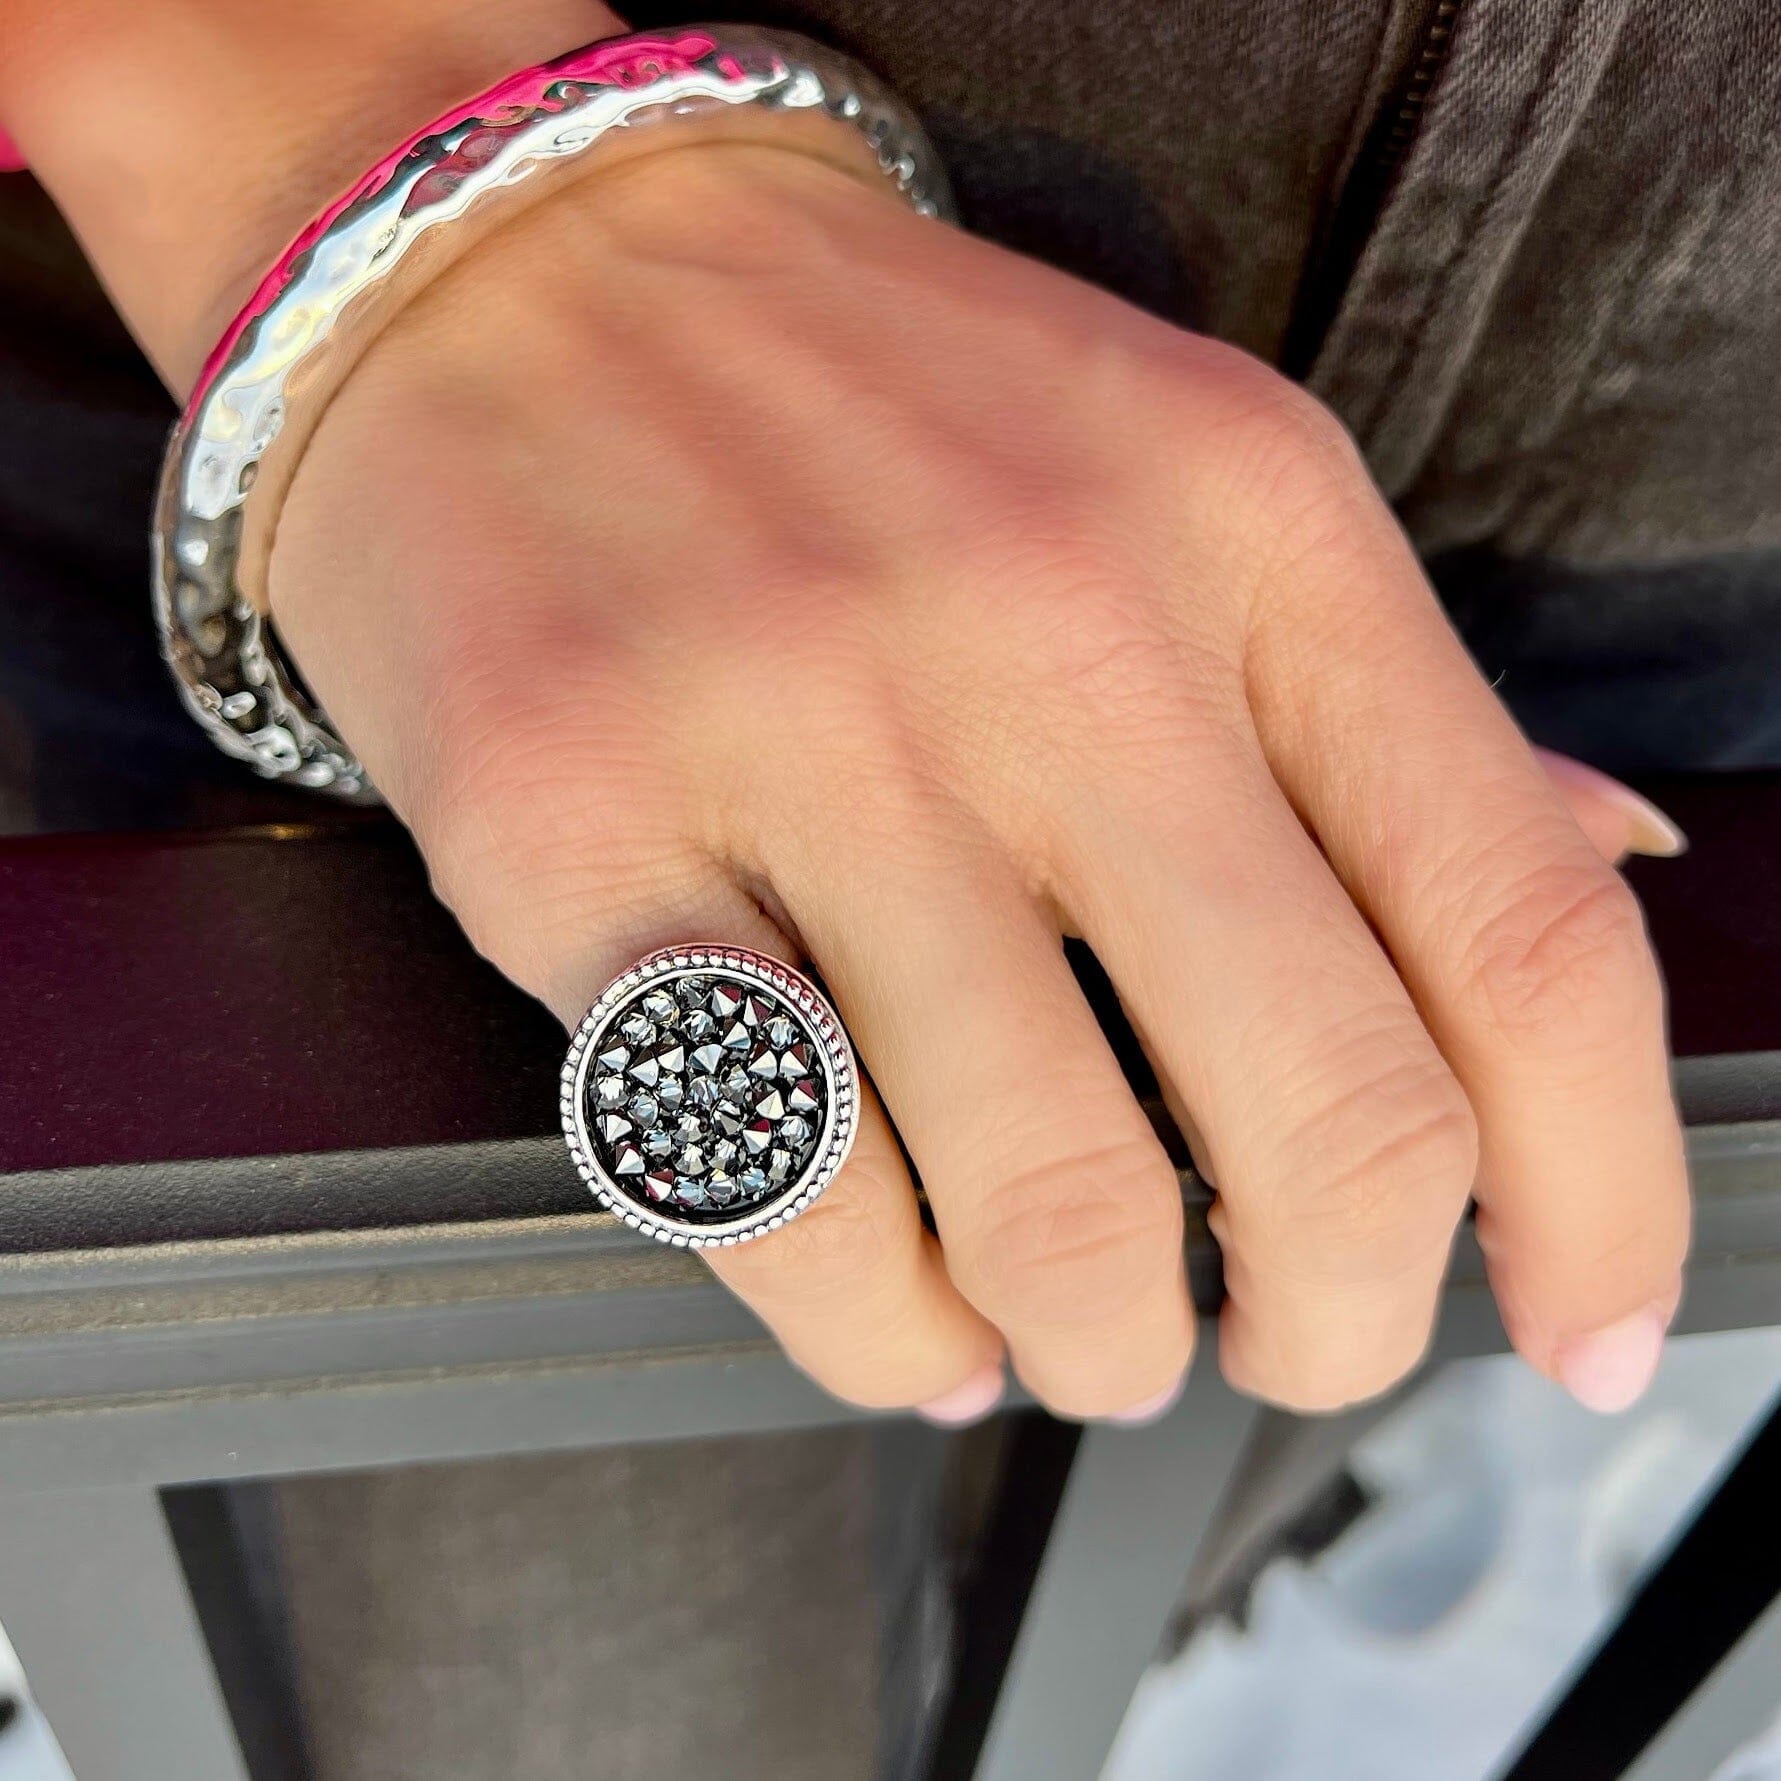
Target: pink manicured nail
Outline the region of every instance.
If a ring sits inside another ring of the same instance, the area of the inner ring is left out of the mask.
[[[1001,1399],[1006,1388],[1001,1362],[991,1362],[952,1390],[923,1404],[915,1406],[915,1414],[932,1423],[949,1427],[961,1426],[981,1420]]]
[[[1555,1368],[1562,1383],[1581,1404],[1597,1413],[1610,1414],[1621,1412],[1636,1402],[1650,1385],[1661,1358],[1668,1318],[1663,1307],[1655,1304],[1612,1325],[1562,1343],[1555,1354]]]
[[[1535,750],[1551,778],[1567,783],[1620,813],[1628,824],[1627,846],[1632,853],[1653,857],[1674,857],[1687,849],[1687,838],[1677,825],[1655,804],[1615,778],[1570,757],[1547,750]]]
[[[1107,1420],[1117,1425],[1133,1427],[1146,1425],[1161,1419],[1180,1397],[1185,1383],[1184,1374],[1163,1391],[1124,1411],[1109,1416]]]

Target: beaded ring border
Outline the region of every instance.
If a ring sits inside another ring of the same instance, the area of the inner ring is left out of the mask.
[[[860,1096],[857,1063],[845,1028],[822,992],[803,974],[771,956],[742,947],[702,945],[664,948],[650,953],[613,980],[589,1008],[571,1042],[561,1076],[561,1118],[569,1152],[578,1172],[604,1207],[627,1225],[672,1246],[686,1248],[731,1247],[779,1228],[809,1208],[843,1167],[857,1134]],[[735,1217],[695,1220],[675,1213],[670,1205],[652,1206],[625,1188],[605,1161],[591,1125],[590,1082],[602,1046],[623,1016],[650,992],[688,978],[714,975],[755,984],[792,1011],[814,1042],[811,1059],[821,1070],[822,1121],[806,1161],[780,1193],[741,1210]]]
[[[702,25],[604,40],[510,78],[419,130],[309,225],[272,267],[213,352],[167,444],[153,526],[153,605],[163,653],[187,709],[220,748],[262,774],[360,801],[376,799],[361,763],[287,665],[259,601],[280,507],[306,443],[332,394],[397,308],[404,288],[433,278],[486,233],[487,227],[524,206],[597,144],[653,119],[748,108],[824,115],[856,133],[881,173],[919,214],[951,219],[946,177],[917,119],[881,83],[850,59],[793,33],[746,26]]]

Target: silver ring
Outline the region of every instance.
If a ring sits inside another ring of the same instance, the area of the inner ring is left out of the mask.
[[[835,1011],[809,978],[768,955],[736,947],[699,946],[652,952],[610,983],[580,1022],[563,1068],[561,1112],[566,1140],[575,1166],[601,1203],[625,1223],[675,1247],[733,1246],[778,1228],[808,1208],[833,1179],[851,1150],[858,1124],[859,1086],[854,1050]]]

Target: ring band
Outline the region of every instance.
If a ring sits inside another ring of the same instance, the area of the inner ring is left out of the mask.
[[[765,954],[735,947],[701,946],[654,951],[611,982],[589,1009],[572,1040],[562,1074],[562,1120],[570,1156],[597,1199],[625,1223],[677,1248],[732,1246],[778,1228],[811,1206],[843,1165],[856,1136],[859,1106],[858,1067],[844,1027],[821,991],[798,971]]]

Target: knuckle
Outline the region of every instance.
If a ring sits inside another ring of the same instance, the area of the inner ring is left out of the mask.
[[[475,947],[511,974],[521,974],[520,944],[531,921],[542,914],[543,886],[535,881],[531,860],[533,823],[527,812],[548,799],[546,783],[530,766],[539,762],[524,736],[490,737],[443,748],[408,820],[427,860],[433,889],[458,918]]]
[[[1332,1411],[1378,1396],[1404,1379],[1424,1358],[1434,1329],[1441,1281],[1432,1269],[1386,1293],[1374,1281],[1357,1280],[1332,1293],[1325,1282],[1309,1294],[1231,1244],[1224,1255],[1227,1299],[1220,1321],[1220,1357],[1227,1378],[1232,1386],[1286,1408],[1310,1412]],[[1230,1222],[1215,1211],[1211,1224],[1223,1241]]]
[[[480,952],[525,987],[552,1000],[558,969],[579,959],[599,936],[648,924],[656,912],[709,895],[712,869],[689,844],[667,776],[673,770],[629,738],[622,724],[581,700],[511,691],[497,669],[441,721],[425,726],[429,758],[407,777],[402,812],[426,859],[433,888]]]
[[[703,732],[722,737],[733,727],[735,687],[748,686],[752,708],[774,714],[772,724],[757,728],[734,773],[722,781],[747,802],[748,782],[769,783],[775,807],[805,788],[826,800],[869,798],[879,787],[923,779],[921,756],[907,711],[901,664],[874,641],[874,625],[863,615],[874,594],[861,584],[833,579],[800,582],[795,593],[740,597],[735,604],[752,617],[730,621],[700,680],[718,693],[694,693]],[[725,774],[721,760],[704,758],[702,772]]]
[[[1562,1039],[1569,1048],[1592,1034],[1600,1045],[1611,1046],[1658,1013],[1661,995],[1638,901],[1621,879],[1604,866],[1566,864],[1531,873],[1516,886],[1501,908],[1484,920],[1460,951],[1458,1002],[1474,1010],[1492,1035],[1516,1044]]]
[[[536,662],[509,636],[475,627],[436,647],[427,708],[419,732],[425,739],[425,756],[414,764],[405,815],[419,836],[442,850],[471,853],[491,843],[494,829],[523,832],[533,809],[560,786],[564,756],[559,720],[572,708],[566,699],[560,713],[551,689],[577,677],[572,660],[560,654],[550,677],[539,677]]]
[[[1432,1257],[1444,1252],[1475,1180],[1479,1141],[1475,1113],[1455,1079],[1438,1064],[1412,1060],[1382,1074],[1291,1123],[1281,1152],[1282,1174],[1276,1190],[1262,1201],[1261,1229],[1256,1231],[1257,1259],[1290,1276],[1329,1282],[1387,1280],[1429,1266]]]
[[[1177,1184],[1164,1156],[1146,1140],[1094,1151],[1060,1154],[1004,1176],[985,1194],[960,1255],[952,1252],[966,1294],[992,1319],[1006,1318],[1027,1326],[1070,1327],[1104,1321],[1122,1305],[1147,1296],[1180,1270],[1182,1217]]]
[[[1276,377],[1268,381],[1262,398],[1247,421],[1258,447],[1271,448],[1280,461],[1297,466],[1309,466],[1324,474],[1347,476],[1360,463],[1351,436],[1334,411],[1298,384]]]
[[[868,1182],[862,1191],[832,1189],[800,1216],[774,1232],[729,1251],[715,1251],[712,1260],[736,1291],[770,1309],[819,1309],[838,1300],[853,1301],[886,1278],[907,1235],[891,1188]]]
[[[1274,521],[1301,511],[1321,513],[1332,503],[1355,497],[1369,486],[1363,463],[1349,433],[1331,410],[1297,384],[1271,374],[1253,392],[1248,402],[1235,410],[1227,423],[1230,460],[1240,474],[1240,486],[1263,504]]]
[[[1092,716],[1098,730],[1126,723],[1148,733],[1173,710],[1232,709],[1238,696],[1234,640],[1215,633],[1193,640],[1172,633],[1154,596],[1141,590],[1138,573],[1126,574],[1103,564],[1057,575],[1045,600],[1025,602],[1023,623],[1014,631],[1037,677],[1065,695],[1070,708]]]
[[[1371,589],[1377,581],[1381,551],[1402,546],[1357,447],[1338,417],[1299,386],[1271,374],[1252,383],[1243,400],[1229,404],[1200,449],[1212,453],[1206,473],[1220,500],[1208,513],[1214,538],[1222,538],[1227,570],[1241,610],[1252,616],[1294,591],[1303,564],[1318,563],[1321,583],[1335,588],[1352,583]]]
[[[960,740],[979,751],[984,745],[1030,796],[1037,789],[1054,815],[1099,802],[1113,773],[1124,790],[1156,792],[1165,807],[1181,805],[1182,772],[1210,759],[1225,760],[1248,726],[1240,637],[1219,611],[1186,628],[1170,619],[1159,596],[1138,571],[1102,556],[1094,562],[1060,551],[1037,578],[989,577],[971,622],[985,624],[979,659],[995,666],[958,694],[957,705],[972,721]]]
[[[846,701],[842,690],[859,677],[872,658],[862,645],[870,633],[869,620],[886,596],[880,581],[866,565],[813,553],[757,547],[745,551],[724,570],[721,600],[699,608],[709,627],[708,656],[729,665],[728,682],[757,688],[762,704],[788,698],[820,715],[845,715]]]

